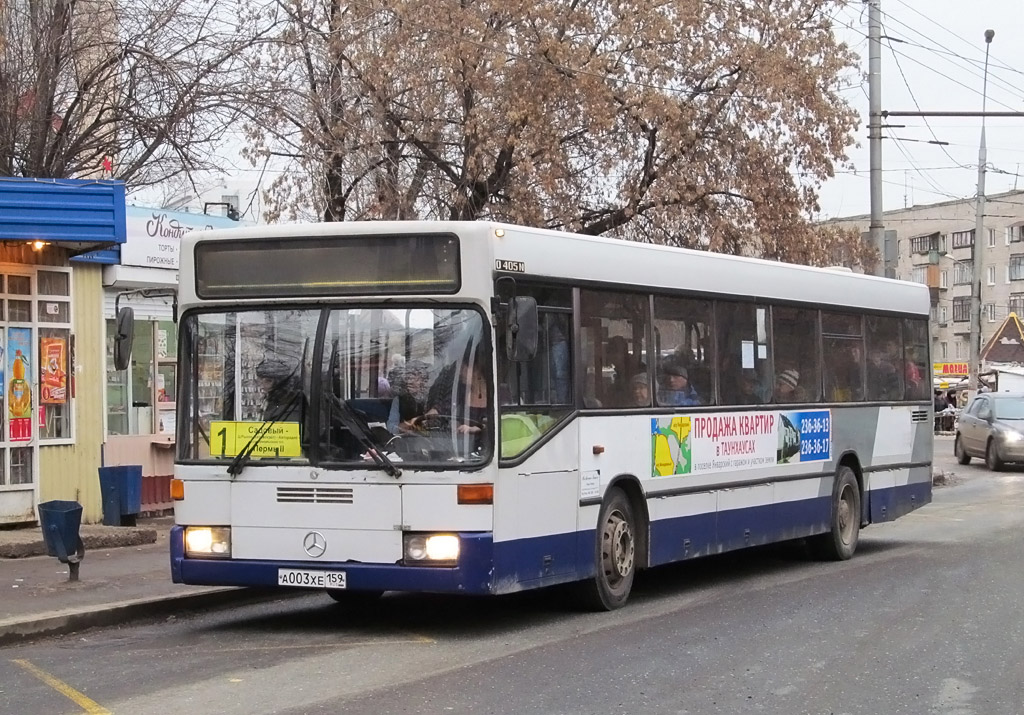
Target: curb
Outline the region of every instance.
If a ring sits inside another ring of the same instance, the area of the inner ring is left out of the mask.
[[[83,531],[80,535],[86,551],[135,546],[157,543],[157,530],[149,528],[136,528],[114,531],[93,532]],[[24,558],[49,555],[44,541],[41,535],[36,539],[10,543],[0,543],[0,558]]]
[[[0,646],[26,642],[33,639],[64,634],[90,628],[125,624],[130,621],[170,615],[191,610],[243,605],[247,603],[285,595],[276,589],[266,589],[225,587],[197,593],[136,599],[74,609],[50,612],[0,620]]]

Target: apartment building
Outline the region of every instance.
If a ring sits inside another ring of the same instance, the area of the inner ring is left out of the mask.
[[[879,249],[880,260],[875,272],[880,275],[923,283],[930,287],[933,307],[933,361],[963,361],[969,358],[971,288],[977,249],[981,272],[981,344],[985,345],[1011,312],[1024,317],[1024,190],[986,196],[984,227],[980,242],[975,238],[976,206],[974,197],[884,212],[885,238]],[[870,216],[865,214],[833,220],[828,223],[857,230],[867,237]]]

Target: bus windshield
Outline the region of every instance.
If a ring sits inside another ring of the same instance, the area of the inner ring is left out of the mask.
[[[484,318],[478,310],[464,307],[344,307],[192,313],[183,319],[181,333],[185,368],[178,441],[181,460],[242,460],[248,464],[315,463],[329,467],[381,469],[398,477],[394,464],[459,467],[487,461],[493,448],[491,362],[485,342]]]

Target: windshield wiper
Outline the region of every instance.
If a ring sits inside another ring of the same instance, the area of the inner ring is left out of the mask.
[[[252,454],[260,441],[281,418],[292,410],[303,397],[303,393],[297,391],[289,402],[280,407],[271,420],[264,422],[262,426],[255,431],[243,448],[235,457],[229,465],[227,469],[228,474],[235,476],[239,474],[251,458]]]
[[[401,477],[402,472],[395,465],[385,454],[382,447],[378,447],[370,434],[369,425],[360,413],[353,408],[345,401],[331,393],[331,406],[337,409],[339,419],[360,444],[367,452],[373,461],[390,476],[397,478]]]

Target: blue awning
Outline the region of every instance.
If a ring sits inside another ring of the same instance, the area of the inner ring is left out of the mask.
[[[7,178],[0,177],[0,241],[42,241],[63,246],[76,251],[85,251],[122,244],[126,241],[125,203],[125,188],[123,182],[112,180],[46,179]]]

